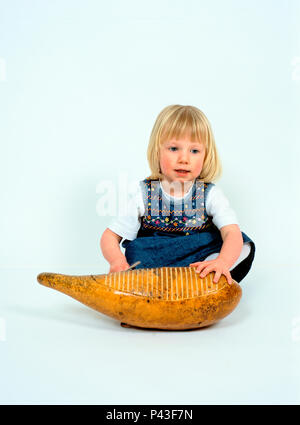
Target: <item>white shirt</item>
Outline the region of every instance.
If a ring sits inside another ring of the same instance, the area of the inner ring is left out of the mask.
[[[125,239],[131,240],[135,239],[141,225],[141,219],[144,215],[145,211],[141,186],[138,185],[136,192],[131,195],[128,203],[127,214],[123,216],[119,216],[111,222],[108,228],[121,237]],[[238,224],[237,218],[234,210],[230,207],[228,199],[225,196],[220,188],[215,185],[213,185],[209,190],[206,201],[206,211],[208,216],[212,217],[212,221],[219,230],[224,226],[231,224]],[[182,198],[170,196],[163,188],[160,182],[161,190],[168,199],[174,199],[176,200],[185,199],[189,194],[192,189],[192,186],[188,193]]]

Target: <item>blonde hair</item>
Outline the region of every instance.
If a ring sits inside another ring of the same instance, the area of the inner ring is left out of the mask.
[[[203,143],[205,150],[205,156],[201,173],[198,177],[205,182],[211,182],[219,178],[222,172],[222,168],[210,123],[204,113],[194,106],[171,105],[164,108],[159,114],[152,129],[148,146],[147,155],[149,165],[152,174],[147,178],[154,180],[159,179],[163,179],[160,169],[160,149],[162,144],[167,140],[174,138],[178,139],[187,134],[190,136],[191,142],[196,142]]]

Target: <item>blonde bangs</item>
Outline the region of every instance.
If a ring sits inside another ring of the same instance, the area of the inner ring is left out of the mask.
[[[220,177],[221,173],[221,163],[217,151],[214,138],[210,124],[204,113],[197,108],[192,106],[175,105],[171,105],[164,108],[158,116],[153,127],[150,137],[147,154],[148,161],[152,174],[147,178],[152,179],[164,179],[160,171],[159,158],[160,146],[167,140],[174,139],[179,139],[187,135],[192,142],[202,143],[206,149],[206,153],[202,170],[199,178],[206,182],[210,182]]]
[[[160,140],[161,145],[165,140],[174,139],[172,138],[178,139],[187,135],[189,136],[192,142],[199,142],[199,143],[203,140],[203,136],[201,127],[197,121],[195,116],[187,110],[180,110],[176,113],[175,113],[166,120],[163,127],[163,131]]]

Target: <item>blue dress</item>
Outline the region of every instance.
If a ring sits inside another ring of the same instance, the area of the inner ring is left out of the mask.
[[[192,263],[205,260],[209,254],[220,252],[223,242],[220,231],[213,223],[206,211],[206,201],[208,193],[213,184],[196,179],[188,196],[182,199],[166,198],[162,191],[158,180],[144,179],[141,184],[145,209],[145,213],[141,221],[141,226],[135,239],[131,241],[127,240],[123,241],[122,245],[125,249],[125,255],[128,263],[132,264],[138,261],[142,261],[136,268],[173,267],[188,266]],[[243,231],[242,234],[244,243],[249,242],[251,247],[249,256],[238,264],[235,268],[230,271],[232,278],[238,282],[242,280],[250,270],[255,254],[255,244]]]

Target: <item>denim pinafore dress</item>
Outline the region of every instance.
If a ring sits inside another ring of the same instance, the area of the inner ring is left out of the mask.
[[[141,225],[136,239],[123,241],[122,245],[125,249],[125,255],[128,263],[132,264],[138,261],[142,262],[135,268],[178,267],[186,267],[190,264],[199,261],[204,261],[208,255],[220,252],[223,242],[220,231],[213,223],[206,211],[206,201],[209,191],[214,184],[196,179],[190,191],[184,198],[166,197],[158,180],[146,179],[140,182],[142,191],[145,210],[144,215],[141,219]],[[243,232],[242,233],[244,243],[249,242],[251,247],[250,255],[230,271],[232,278],[239,282],[249,271],[254,258],[255,250],[254,242]]]

